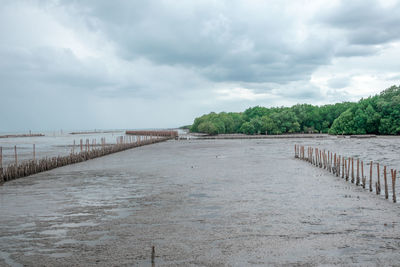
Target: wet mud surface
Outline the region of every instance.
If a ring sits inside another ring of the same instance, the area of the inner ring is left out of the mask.
[[[311,144],[351,156],[369,157],[396,168],[400,157],[396,151],[400,139],[346,140],[330,138],[322,140],[204,140],[170,141],[134,149],[9,182],[0,187],[0,266],[136,266],[151,266],[151,246],[156,246],[155,266],[184,266],[197,265],[208,266],[287,265],[333,265],[368,266],[395,265],[400,262],[400,231],[399,224],[400,206],[306,163],[293,158],[293,143],[305,145]]]

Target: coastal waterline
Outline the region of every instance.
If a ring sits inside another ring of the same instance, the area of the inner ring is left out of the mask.
[[[392,152],[383,154],[384,148],[396,146],[397,138],[379,138],[368,140],[354,140],[329,137],[324,139],[207,140],[170,141],[129,150],[10,182],[0,188],[1,203],[0,208],[1,217],[0,250],[7,254],[8,260],[23,264],[34,262],[38,264],[83,264],[94,259],[104,264],[151,264],[152,246],[156,248],[155,265],[221,264],[232,265],[265,264],[393,264],[400,260],[398,253],[393,253],[398,247],[396,240],[400,233],[397,222],[400,211],[398,206],[361,188],[293,158],[293,144],[312,145],[353,156],[368,154],[374,160],[395,168],[399,158],[383,159]]]

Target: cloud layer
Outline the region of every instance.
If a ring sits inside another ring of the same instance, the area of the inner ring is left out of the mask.
[[[394,1],[265,1],[217,1],[213,0],[199,1],[154,0],[144,1],[64,1],[39,0],[35,1],[6,1],[0,8],[0,60],[1,131],[25,130],[29,129],[132,128],[172,127],[191,123],[194,117],[212,111],[240,111],[252,105],[288,105],[305,102],[319,104],[350,100],[376,93],[390,85],[400,83],[399,63],[400,51],[400,1]]]

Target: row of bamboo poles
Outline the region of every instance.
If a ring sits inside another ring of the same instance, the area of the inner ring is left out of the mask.
[[[128,135],[145,136],[161,136],[174,138],[178,137],[178,132],[176,131],[126,131],[127,136]]]
[[[65,156],[46,157],[41,159],[36,159],[36,152],[35,145],[33,145],[33,159],[18,162],[17,146],[14,146],[14,162],[3,168],[3,154],[2,147],[0,147],[0,184],[8,181],[46,171],[71,164],[85,161],[110,154],[137,147],[150,144],[161,142],[175,137],[175,135],[165,136],[159,136],[154,131],[152,135],[140,136],[121,136],[116,138],[116,144],[107,144],[105,138],[101,138],[99,145],[94,138],[91,143],[89,139],[87,139],[84,145],[82,138],[79,145],[80,151],[75,153],[75,141],[74,141],[70,154]]]
[[[370,161],[369,166],[369,180],[367,183],[367,178],[364,174],[364,163],[362,160],[351,157],[345,157],[332,152],[310,147],[306,147],[298,145],[294,145],[295,157],[296,158],[306,161],[315,166],[326,170],[338,177],[342,178],[364,188],[366,188],[369,184],[369,191],[373,192],[375,186],[375,193],[379,196],[381,193],[381,177],[380,164]],[[391,178],[392,198],[393,202],[396,203],[396,177],[397,171],[393,169],[390,169]],[[383,179],[385,199],[389,199],[388,178],[388,170],[387,166],[383,166]],[[373,167],[376,166],[377,175],[377,179],[375,183],[373,183]]]

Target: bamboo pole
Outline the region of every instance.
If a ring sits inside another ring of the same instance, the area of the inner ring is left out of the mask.
[[[380,183],[380,172],[379,163],[377,163],[377,176],[378,174],[376,185],[376,194],[380,195],[380,190],[381,192],[380,188],[381,190]]]
[[[333,173],[336,174],[337,170],[337,165],[336,152],[334,155],[334,162],[333,169]]]
[[[371,160],[370,165],[370,174],[369,187],[369,191],[372,192],[373,190],[372,182],[372,178],[373,172],[372,173],[373,167],[373,163]]]
[[[357,170],[356,185],[358,186],[360,183],[359,168],[359,159],[357,159]]]
[[[17,167],[18,164],[17,149],[17,148],[16,144],[14,147],[15,164]]]
[[[396,174],[396,170],[391,169],[392,183],[392,198],[394,203],[396,203],[396,195],[395,190]]]
[[[363,161],[361,161],[361,170],[362,182],[362,186],[365,190],[366,182],[366,177],[364,176],[364,172]]]
[[[346,158],[342,157],[342,178],[344,178],[345,170],[345,159]]]
[[[386,166],[384,166],[384,183],[385,193],[385,197],[387,200],[389,196],[388,194],[388,190],[387,179]]]

